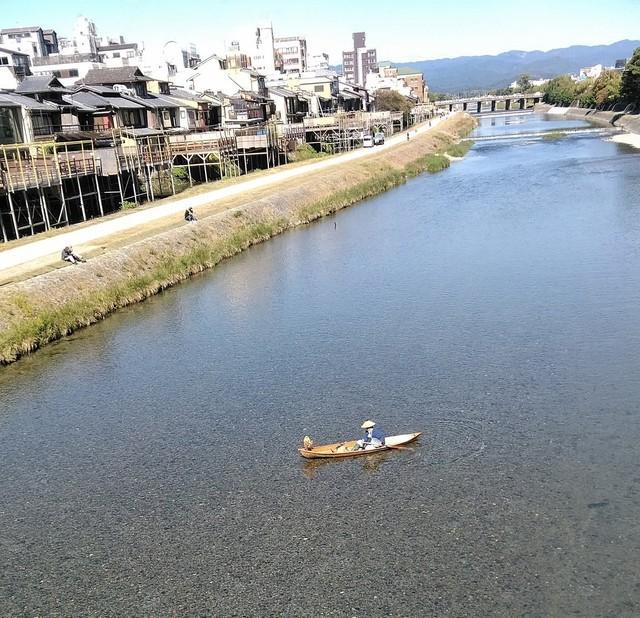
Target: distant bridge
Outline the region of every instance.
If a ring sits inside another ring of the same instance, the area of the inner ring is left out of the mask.
[[[543,97],[543,93],[537,92],[538,93],[503,95],[490,95],[438,101],[433,102],[436,108],[447,110],[451,112],[456,111],[466,111],[477,114],[504,111],[526,110],[531,108],[536,104],[541,102]]]

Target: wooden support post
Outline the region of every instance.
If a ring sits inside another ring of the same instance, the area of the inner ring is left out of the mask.
[[[97,173],[94,173],[94,181],[96,189],[96,193],[100,212],[101,216],[104,216],[104,212],[103,207],[101,192],[98,178]]]
[[[34,231],[32,218],[30,208],[27,190],[26,189],[22,192],[24,192],[24,197],[27,215],[28,220],[31,233],[31,235],[34,235]]]
[[[175,183],[173,173],[173,164],[170,164],[169,170],[169,174],[172,190],[173,195],[175,196],[176,194]]]
[[[38,191],[40,199],[41,208],[45,225],[45,230],[51,229],[50,221],[49,219],[46,200],[43,189],[40,187],[38,187]]]
[[[20,238],[16,215],[11,192],[8,192],[7,194],[10,210],[12,221],[14,228],[16,239]]]
[[[77,185],[78,185],[79,195],[83,220],[87,221],[85,206],[83,197],[81,184],[79,176],[76,175]]]
[[[3,239],[5,243],[8,242],[8,239],[1,211],[0,212],[0,226],[2,233]]]
[[[154,201],[154,194],[151,179],[151,167],[148,163],[146,166],[146,177],[147,183],[148,195],[151,201]]]
[[[69,224],[69,218],[68,211],[66,203],[66,197],[64,191],[63,183],[63,179],[60,179],[60,191],[62,204],[62,208],[65,216],[65,221],[68,226]]]
[[[122,182],[121,178],[121,174],[119,170],[116,176],[117,176],[118,187],[121,200],[120,204],[121,208],[125,200],[123,192]]]

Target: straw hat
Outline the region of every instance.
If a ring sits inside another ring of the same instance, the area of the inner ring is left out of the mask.
[[[369,420],[366,420],[361,426],[362,429],[367,429],[371,428],[375,426],[375,424],[373,421]]]

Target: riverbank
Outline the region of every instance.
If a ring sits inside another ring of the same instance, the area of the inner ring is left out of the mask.
[[[535,106],[535,111],[552,115],[557,115],[572,119],[580,120],[584,120],[598,126],[614,127],[622,130],[626,132],[613,137],[613,141],[620,143],[624,143],[640,149],[640,117],[636,114],[626,114],[619,112],[601,111],[572,107],[564,108],[541,103]]]
[[[7,285],[0,289],[0,364],[8,364],[48,343],[98,321],[120,308],[143,300],[248,248],[286,230],[309,222],[389,189],[424,171],[437,171],[448,166],[447,151],[457,155],[459,148],[452,148],[473,128],[475,121],[467,114],[456,114],[430,131],[415,135],[407,141],[374,155],[306,174],[294,182],[268,188],[248,200],[238,196],[238,205],[189,225],[184,225],[106,252],[77,267],[66,267]]]

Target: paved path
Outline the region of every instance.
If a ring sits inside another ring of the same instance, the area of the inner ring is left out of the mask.
[[[253,189],[262,188],[350,161],[377,154],[382,150],[390,148],[406,140],[406,132],[402,132],[384,141],[383,145],[372,148],[362,148],[325,159],[306,165],[282,170],[270,175],[247,180],[227,187],[216,189],[194,196],[175,200],[110,220],[98,220],[93,224],[48,238],[36,239],[26,244],[0,251],[0,271],[24,265],[36,260],[60,254],[63,247],[68,246],[77,247],[107,236],[142,226],[146,223],[174,215],[182,215],[188,207],[196,208],[226,198],[239,195]],[[426,123],[410,131],[410,135],[423,133],[438,125],[441,118],[432,119],[431,127]]]

